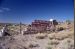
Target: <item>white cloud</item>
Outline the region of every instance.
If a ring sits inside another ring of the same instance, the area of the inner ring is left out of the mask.
[[[0,7],[0,13],[7,12],[11,10],[8,8]]]
[[[3,10],[10,11],[10,9],[8,8],[2,8]]]

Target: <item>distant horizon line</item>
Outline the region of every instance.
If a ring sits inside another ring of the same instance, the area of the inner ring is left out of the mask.
[[[31,24],[31,21],[30,23],[26,23],[21,21],[17,22],[0,22],[1,23],[7,23],[18,24],[22,23],[23,24]],[[57,20],[59,22],[65,22],[66,20],[75,21],[73,20],[67,19],[63,21],[59,21]],[[44,19],[34,19],[37,20],[42,20]],[[47,21],[49,20],[44,20],[46,21]],[[56,20],[56,19],[55,18],[55,20]],[[32,22],[33,22],[33,21],[32,20]]]

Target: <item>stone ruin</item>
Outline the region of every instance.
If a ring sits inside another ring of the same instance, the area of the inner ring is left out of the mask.
[[[32,33],[30,34],[35,33],[41,32],[40,33],[42,32],[49,31],[55,31],[56,25],[58,25],[58,22],[55,20],[48,21],[42,20],[34,20],[31,25],[28,26],[27,31],[24,32],[24,34],[29,34]]]
[[[23,30],[24,31],[19,31],[23,34],[32,34],[40,32],[38,33],[40,33],[48,31],[55,31],[56,29],[56,25],[58,25],[58,22],[56,20],[50,19],[50,21],[42,20],[34,20],[31,24],[27,26],[28,27]],[[8,26],[7,28],[8,25],[6,25],[1,29],[0,34],[0,36],[5,36],[10,35],[8,32],[8,28],[7,30]],[[21,28],[20,27],[20,29],[21,29]]]

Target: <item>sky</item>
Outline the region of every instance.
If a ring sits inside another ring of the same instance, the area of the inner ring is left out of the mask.
[[[64,21],[68,19],[71,20],[75,19],[74,18],[74,6],[73,8],[74,4],[74,1],[72,0],[0,0],[0,22],[4,22],[8,23],[12,22],[10,23],[19,23],[21,21],[23,23],[29,24],[36,19],[40,20],[44,20],[55,19],[58,21]]]

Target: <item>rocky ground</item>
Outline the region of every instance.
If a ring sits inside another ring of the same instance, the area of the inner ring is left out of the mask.
[[[45,37],[43,36],[44,38],[42,38],[40,37],[40,38],[36,38],[37,34],[31,34],[31,35],[29,34],[29,35],[15,35],[15,36],[12,36],[12,37],[10,36],[10,37],[7,36],[7,37],[0,38],[0,44],[1,46],[0,46],[0,49],[2,49],[3,46],[3,49],[56,49],[57,48],[57,49],[63,49],[64,48],[64,49],[74,49],[74,39],[73,39],[73,33],[70,34],[66,33],[69,35],[61,35],[59,36],[59,35],[58,35],[59,33],[57,33],[57,35],[55,39],[54,37],[50,37],[56,35],[56,33],[55,34],[52,33],[52,34],[46,34],[46,36]],[[62,31],[61,34],[64,34],[64,32],[68,32],[68,31]],[[53,38],[52,40],[51,38]],[[50,36],[50,35],[52,35]],[[60,37],[60,36],[62,36]],[[71,34],[72,34],[72,35]],[[63,39],[62,39],[63,38]],[[66,45],[65,45],[66,44]]]
[[[32,34],[22,35],[20,34],[11,36],[7,36],[0,38],[0,49],[74,49],[74,34],[73,25],[72,28],[60,31],[56,33],[55,32],[51,33],[44,33]]]

